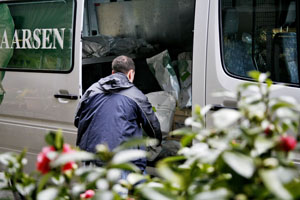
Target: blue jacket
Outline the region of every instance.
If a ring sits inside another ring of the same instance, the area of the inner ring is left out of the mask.
[[[78,126],[78,132],[76,144],[83,150],[90,152],[95,152],[95,148],[97,144],[107,144],[111,151],[112,150],[123,142],[133,137],[142,138],[142,128],[150,137],[155,138],[161,141],[162,137],[159,123],[146,96],[129,81],[125,74],[121,73],[116,73],[101,79],[90,87],[84,94],[79,103],[74,123],[77,128]],[[140,170],[144,170],[146,166],[146,159],[141,159],[132,162],[142,169]]]

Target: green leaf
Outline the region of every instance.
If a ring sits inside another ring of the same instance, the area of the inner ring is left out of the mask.
[[[219,149],[219,150],[223,151],[227,149],[228,149],[229,143],[228,145],[229,141],[225,138],[210,138],[212,139],[208,139],[207,143],[209,144],[211,148],[215,149]]]
[[[299,123],[296,121],[292,121],[292,126],[294,131],[297,132],[298,131]]]
[[[59,130],[55,132],[54,131],[50,131],[45,137],[45,139],[46,143],[50,145],[50,146],[54,146],[56,150],[62,150],[64,141],[63,140],[63,135],[61,130]]]
[[[8,179],[3,175],[5,174],[0,174],[0,190],[3,189],[7,188],[8,186]]]
[[[242,176],[246,178],[251,178],[255,170],[255,167],[253,159],[251,157],[244,155],[240,153],[234,152],[225,152],[222,157],[226,164],[232,168],[235,172]]]
[[[114,154],[113,152],[110,152],[109,147],[106,145],[102,144],[98,144],[97,146],[96,144],[96,154],[99,159],[105,162],[107,162],[111,160]]]
[[[24,159],[22,158],[25,158],[27,151],[27,150],[25,147],[22,152],[18,155],[18,162],[20,162]]]
[[[112,190],[114,193],[114,200],[122,200],[120,199],[124,200],[125,199],[124,197],[128,195],[128,188],[126,188],[126,186],[129,187],[127,186],[131,187],[123,180],[122,181],[121,180],[122,184],[123,185],[119,184],[115,184],[112,189]],[[95,198],[100,200],[103,200],[101,199],[105,200],[109,198],[105,198],[105,196],[102,197],[104,198]],[[122,197],[124,198],[121,198]]]
[[[199,105],[195,105],[195,113],[197,116],[201,116],[201,107]]]
[[[114,164],[119,164],[128,162],[142,158],[145,158],[147,156],[147,152],[142,150],[132,149],[128,150],[124,150],[119,152],[113,157],[112,162]]]
[[[184,177],[183,177],[179,174],[175,172],[164,162],[159,162],[157,165],[157,171],[161,177],[162,177],[167,180],[171,183],[173,187],[178,188],[183,188],[184,186]]]
[[[229,109],[222,109],[218,111],[217,111],[212,115],[214,124],[215,127],[221,129],[227,128],[235,123],[240,119],[241,115],[241,113],[235,110]]]
[[[35,184],[32,183],[28,185],[25,185],[18,183],[16,184],[16,188],[21,195],[26,196],[30,195],[33,191],[35,188]]]
[[[293,105],[287,102],[279,101],[278,102],[271,106],[271,109],[273,112],[280,108],[284,108],[282,107],[287,108],[293,108]]]
[[[56,199],[57,195],[58,197],[59,192],[57,188],[50,188],[46,189],[42,191],[39,194],[38,192],[37,200],[52,200]]]
[[[55,160],[51,161],[50,165],[53,167],[55,167],[60,166],[72,161],[74,162],[83,161],[92,160],[96,159],[96,157],[93,153],[89,153],[84,151],[79,151],[77,152],[72,152],[65,154],[60,154]]]
[[[261,105],[262,103],[262,95],[258,93],[254,95],[250,95],[244,98],[243,100],[246,104],[251,105],[255,105],[260,103]]]
[[[196,195],[193,199],[196,200],[224,200],[228,199],[229,195],[230,197],[230,193],[227,189],[223,188],[222,188],[214,190],[202,192]]]
[[[244,83],[238,86],[239,88],[237,89],[242,91],[245,90],[249,87],[256,86],[254,87],[258,87],[258,84],[257,83],[247,82],[245,83]]]
[[[63,137],[62,130],[58,130],[55,134],[55,145],[54,145],[57,150],[62,150],[64,141],[63,142]]]
[[[157,112],[156,108],[153,106],[152,107],[153,112]]]
[[[247,73],[249,74],[248,75],[256,81],[258,82],[259,80],[259,78],[261,74],[259,71],[251,71]]]
[[[11,164],[15,163],[16,161],[17,163],[17,158],[16,160],[17,155],[15,153],[9,152],[4,153],[0,154],[0,163],[7,167],[8,166]]]
[[[276,170],[277,175],[283,184],[285,184],[291,182],[295,177],[299,177],[299,173],[297,169],[292,168],[278,167]]]
[[[277,174],[276,170],[261,170],[260,169],[259,174],[262,180],[265,185],[277,198],[282,199],[292,199],[292,197],[290,193],[285,189]]]
[[[47,144],[51,146],[55,146],[55,132],[51,131],[45,136],[45,140]]]
[[[192,134],[194,135],[185,135],[181,140],[181,145],[182,147],[186,147],[186,146],[191,144],[196,135],[197,134]]]
[[[292,181],[289,183],[285,185],[285,188],[293,195],[293,199],[300,199],[300,192],[299,187],[300,189],[300,184],[299,180],[295,180],[293,181]]]
[[[183,127],[185,128],[181,128],[173,131],[169,134],[176,136],[179,135],[177,136],[188,135],[195,135],[198,133],[193,132],[191,128]]]
[[[290,96],[286,96],[282,95],[278,97],[278,100],[282,102],[286,102],[292,105],[298,105],[298,102],[294,97]]]
[[[171,163],[181,161],[186,159],[186,157],[184,156],[173,156],[165,158],[159,162],[163,163]]]
[[[44,190],[44,188],[48,182],[50,178],[52,178],[53,175],[55,175],[51,172],[50,172],[46,174],[42,176],[42,177],[38,184],[37,193],[39,193],[43,188]]]
[[[273,83],[271,79],[267,79],[266,82],[267,86],[270,87],[271,87],[271,86]]]
[[[134,185],[139,182],[145,180],[145,177],[143,175],[135,173],[130,173],[127,177],[127,181],[132,185]]]
[[[297,121],[299,118],[299,114],[291,110],[292,109],[281,107],[283,108],[278,108],[276,111],[276,113],[277,117],[283,119],[288,119],[286,118]]]
[[[87,166],[83,166],[79,168],[75,171],[76,176],[80,176],[84,177],[88,175],[89,174],[95,173],[99,175],[97,176],[101,176],[105,174],[106,173],[106,169],[101,167]]]
[[[131,139],[123,143],[112,151],[115,152],[119,152],[124,150],[129,149],[133,147],[142,146],[154,146],[158,144],[158,140],[151,138],[134,138],[132,139]]]
[[[139,172],[140,170],[137,166],[131,163],[121,163],[123,164],[119,164],[111,165],[110,168],[115,168],[124,170],[128,171]]]
[[[274,147],[275,143],[276,142],[271,139],[266,139],[268,138],[261,136],[257,136],[259,137],[256,137],[254,145],[259,155],[266,152],[267,151],[273,147]]]
[[[141,192],[144,197],[149,200],[174,200],[178,199],[178,198],[170,193],[167,189],[163,190],[159,188],[154,188],[146,187],[142,189]]]

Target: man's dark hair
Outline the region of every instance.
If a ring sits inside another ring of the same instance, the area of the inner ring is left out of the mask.
[[[132,59],[126,56],[122,55],[117,57],[113,60],[112,65],[112,70],[114,70],[116,72],[121,72],[127,74],[128,71],[132,69],[135,71],[135,67],[134,63]]]

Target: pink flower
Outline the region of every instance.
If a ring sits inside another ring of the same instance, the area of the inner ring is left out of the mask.
[[[48,157],[48,153],[56,151],[54,147],[52,146],[48,146],[50,147],[44,147],[40,153],[38,154],[36,166],[37,166],[37,170],[41,172],[43,174],[45,174],[49,172],[51,168],[50,169],[50,164],[51,160]],[[65,172],[69,170],[72,170],[77,167],[76,163],[72,161],[67,163],[62,167],[62,171]],[[62,154],[72,153],[76,151],[74,150],[73,150],[69,144],[64,144],[63,147]]]
[[[90,190],[85,191],[84,193],[80,194],[80,198],[84,199],[88,199],[93,197],[95,194],[95,192],[94,191],[90,189]]]
[[[75,150],[73,150],[69,144],[64,144],[63,147],[63,153],[75,152]]]
[[[77,166],[75,162],[69,162],[67,163],[63,166],[62,171],[65,172],[69,170],[72,170],[77,167]]]
[[[71,170],[75,168],[76,168],[77,164],[76,166],[76,163],[71,161],[71,162],[66,163],[63,167],[62,170],[64,172],[69,171],[67,170]],[[64,144],[63,147],[63,154],[72,153],[76,151],[74,150],[73,150],[69,144]]]
[[[40,153],[38,154],[36,166],[38,171],[39,171],[43,174],[45,174],[49,172],[50,170],[50,162],[51,160],[47,157],[48,153],[56,151],[54,150],[56,149],[52,146],[48,147],[44,147]]]
[[[290,136],[281,136],[280,139],[280,141],[279,145],[281,149],[287,152],[292,150],[296,147],[297,143],[296,139],[294,137]]]

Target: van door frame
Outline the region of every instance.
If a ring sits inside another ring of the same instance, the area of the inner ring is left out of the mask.
[[[194,26],[193,57],[192,82],[192,98],[193,112],[195,109],[195,105],[200,105],[202,108],[206,103],[206,77],[207,69],[206,71],[207,65],[207,47],[209,22],[209,18],[210,0],[203,0],[201,1],[195,1],[195,22]]]

